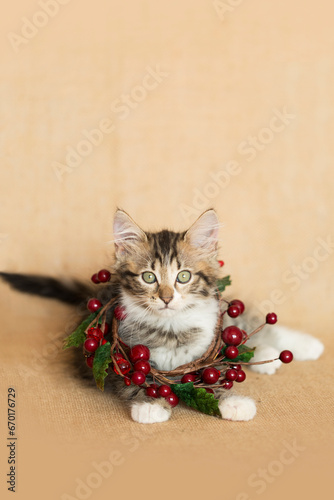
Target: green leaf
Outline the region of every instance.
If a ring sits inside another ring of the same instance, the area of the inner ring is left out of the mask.
[[[220,292],[222,292],[224,291],[226,287],[231,285],[230,275],[229,275],[217,280],[217,287]]]
[[[93,374],[97,385],[103,392],[104,388],[104,380],[108,374],[106,370],[111,362],[111,346],[110,342],[108,342],[96,349],[95,353],[93,365]]]
[[[193,382],[182,384],[173,384],[172,387],[173,392],[184,402],[189,406],[197,410],[209,415],[221,415],[218,407],[218,399],[216,399],[212,393],[208,393],[204,388],[198,388],[194,387]]]
[[[66,349],[73,346],[76,347],[80,346],[86,339],[85,330],[97,315],[98,311],[89,315],[76,329],[73,333],[69,335],[65,341],[63,348],[64,349]]]
[[[231,360],[232,363],[236,362],[237,363],[238,361],[245,362],[249,362],[250,360],[254,355],[255,347],[253,348],[248,347],[245,345],[241,345],[239,346],[238,347],[239,355],[235,358]],[[224,355],[227,346],[226,346],[222,349],[221,353]]]

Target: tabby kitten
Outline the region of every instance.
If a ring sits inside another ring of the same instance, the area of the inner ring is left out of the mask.
[[[165,230],[157,233],[144,232],[125,212],[117,210],[114,221],[114,233],[116,262],[114,270],[119,280],[121,303],[126,309],[127,317],[120,325],[120,337],[130,346],[140,343],[147,345],[151,352],[150,363],[159,370],[170,370],[203,356],[213,338],[219,313],[218,300],[215,292],[216,282],[219,276],[219,267],[217,259],[219,221],[214,210],[205,211],[186,232],[177,233]],[[323,350],[322,344],[311,336],[276,326],[264,334],[264,340],[258,347],[254,361],[276,358],[284,348],[292,348],[296,359],[317,359]],[[126,389],[122,383],[120,395],[131,402],[131,415],[135,421],[143,423],[161,422],[169,419],[171,412],[169,404],[162,398],[152,401],[140,388],[131,386]],[[229,391],[221,390],[219,407],[223,418],[233,420],[250,420],[256,415],[256,403],[248,397],[235,395]],[[272,374],[283,363],[277,360],[273,363],[254,366],[254,371]],[[257,341],[252,339],[252,345]]]
[[[150,361],[154,367],[163,370],[172,370],[178,366],[199,358],[207,349],[213,339],[219,311],[215,288],[219,270],[217,259],[217,248],[219,223],[215,212],[211,210],[206,212],[185,232],[177,233],[165,230],[155,233],[143,232],[126,213],[119,210],[115,214],[114,228],[115,252],[116,256],[115,273],[119,276],[120,290],[120,301],[127,311],[127,318],[120,323],[119,333],[123,341],[131,346],[140,343],[147,345],[151,351]],[[124,389],[124,383],[120,395],[132,399],[131,414],[134,420],[144,423],[163,422],[171,416],[171,406],[162,398],[153,401],[141,389],[132,386]],[[255,415],[255,404],[246,398],[243,403],[250,406],[251,416]]]
[[[113,267],[111,281],[98,292],[104,301],[119,294],[121,305],[125,307],[127,316],[119,325],[119,336],[127,345],[145,344],[151,351],[150,362],[153,367],[162,370],[170,370],[201,357],[207,349],[213,338],[219,313],[219,305],[215,290],[216,282],[219,276],[219,266],[217,261],[219,221],[214,210],[205,211],[187,231],[178,233],[166,230],[154,233],[144,232],[123,210],[117,210],[114,221],[115,263]],[[292,349],[296,359],[315,359],[320,356],[323,346],[318,340],[308,335],[275,326],[267,334],[256,350],[255,361],[277,357],[282,348]],[[2,278],[21,291],[52,297],[74,303],[81,303],[83,298],[90,295],[92,291],[77,283],[66,285],[50,278],[1,273]],[[118,376],[112,375],[111,382],[121,398],[129,402],[133,420],[142,423],[164,422],[170,418],[172,410],[164,398],[151,399],[137,386],[126,387]],[[222,389],[219,404],[221,414],[224,419],[244,421],[252,419],[256,413],[256,405],[252,399]],[[281,364],[280,360],[270,364],[257,366],[254,370],[263,373],[273,373]]]

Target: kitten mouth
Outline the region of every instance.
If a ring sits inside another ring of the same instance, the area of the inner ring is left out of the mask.
[[[159,315],[164,316],[168,316],[172,315],[177,311],[173,308],[169,307],[167,305],[164,307],[158,308],[157,311]]]

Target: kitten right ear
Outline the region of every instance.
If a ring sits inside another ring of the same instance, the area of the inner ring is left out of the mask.
[[[134,251],[137,246],[142,243],[147,239],[146,235],[142,229],[138,226],[128,214],[122,210],[118,209],[115,214],[114,221],[114,239],[116,256],[120,256],[126,253],[130,253]]]
[[[217,252],[218,239],[219,223],[218,218],[216,213],[213,209],[209,209],[202,214],[188,230],[185,235],[185,239],[189,241],[190,245],[195,247],[202,251],[211,252]]]

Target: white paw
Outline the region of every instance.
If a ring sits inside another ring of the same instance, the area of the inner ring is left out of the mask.
[[[280,352],[273,347],[266,345],[260,345],[255,349],[254,356],[249,362],[256,362],[268,360],[273,359],[279,357]],[[276,371],[283,363],[279,360],[275,360],[275,361],[259,365],[250,366],[251,370],[257,373],[271,375],[275,373]]]
[[[167,421],[170,417],[172,411],[169,411],[158,403],[137,402],[133,404],[131,408],[131,415],[133,420],[139,423],[155,423]]]
[[[324,346],[321,341],[311,335],[287,328],[283,326],[276,326],[273,336],[274,344],[280,351],[286,349],[290,350],[294,354],[294,359],[302,361],[307,360],[315,360],[319,358],[323,352]]]
[[[297,345],[291,347],[295,359],[300,361],[309,360],[316,360],[320,357],[324,350],[324,344],[316,338],[315,338],[308,334],[304,334],[303,342],[301,346]]]
[[[253,419],[256,413],[256,407],[255,403],[251,398],[243,396],[233,395],[221,400],[219,404],[219,409],[223,419],[231,420],[236,421],[247,421]]]

